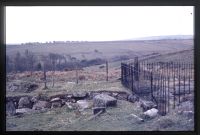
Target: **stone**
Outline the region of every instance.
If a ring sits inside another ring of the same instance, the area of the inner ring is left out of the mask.
[[[100,93],[103,94],[107,95],[112,96],[112,93],[110,92],[104,92]]]
[[[96,96],[100,94],[101,93],[93,92],[91,94],[90,92],[90,97],[93,98]]]
[[[38,96],[38,100],[43,101],[50,101],[50,97],[49,97],[45,94],[41,94]]]
[[[21,97],[18,103],[18,109],[25,108],[32,108],[32,103],[30,101],[28,97]]]
[[[69,103],[67,102],[65,103],[68,109],[73,109],[73,106]]]
[[[134,102],[139,101],[139,97],[135,96],[137,95],[132,95],[132,94],[128,96],[128,101],[134,103]]]
[[[75,103],[71,103],[67,102],[65,103],[68,109],[75,110],[79,109],[79,106]]]
[[[78,105],[81,109],[85,109],[90,107],[90,103],[88,101],[84,100],[78,100],[77,103]]]
[[[52,103],[51,108],[55,108],[62,107],[65,103],[65,101],[61,99],[59,97],[51,99],[50,103]]]
[[[75,92],[72,94],[72,98],[77,99],[83,99],[87,97],[88,95],[88,93],[83,91],[84,92]]]
[[[112,95],[112,96],[117,97],[118,93],[113,92]]]
[[[72,95],[67,95],[67,98],[72,98]]]
[[[38,112],[34,110],[29,108],[23,108],[19,109],[16,109],[16,114],[31,114],[36,112]]]
[[[11,116],[15,115],[16,111],[16,109],[14,103],[12,101],[8,101],[10,102],[6,103],[6,115]]]
[[[61,104],[64,105],[65,105],[66,99],[61,99]]]
[[[116,100],[115,98],[108,95],[102,94],[98,94],[100,95],[96,95],[93,100],[93,103],[95,107],[103,107],[116,106],[117,102],[117,98]]]
[[[75,99],[71,99],[70,102],[72,103],[76,103],[76,100]]]
[[[51,108],[58,108],[62,106],[61,102],[52,102]]]
[[[51,102],[62,102],[62,100],[58,97],[51,99],[50,103]]]
[[[93,109],[93,113],[94,115],[101,111],[102,111],[103,114],[106,110],[106,107],[94,107]]]
[[[44,108],[51,108],[51,103],[50,103],[46,101],[39,101],[34,104],[32,109],[36,110],[40,110]]]
[[[145,111],[147,112],[142,113],[149,118],[153,118],[157,116],[158,112],[158,110],[154,108],[153,108],[149,110]]]
[[[61,99],[69,99],[70,97],[70,95],[66,94],[58,94],[50,96],[50,99],[57,98],[57,97]]]
[[[119,100],[127,100],[128,96],[125,92],[125,94],[121,93],[119,93],[116,98]]]
[[[153,108],[156,108],[157,106],[154,102],[150,101],[148,101],[140,100],[141,106],[143,109],[143,111],[145,111],[149,110]]]
[[[34,103],[36,103],[39,99],[39,97],[37,96],[33,96],[30,101]]]

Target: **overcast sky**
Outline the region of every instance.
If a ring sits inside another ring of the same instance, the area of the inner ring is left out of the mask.
[[[44,7],[39,6],[33,7],[21,7],[8,6],[6,9],[6,44],[13,43],[38,42],[55,41],[102,41],[119,40],[136,38],[143,37],[153,36],[168,35],[193,35],[193,19],[194,14],[193,12],[194,8],[191,6],[170,6],[149,7],[127,6],[86,6],[80,7],[82,6]]]

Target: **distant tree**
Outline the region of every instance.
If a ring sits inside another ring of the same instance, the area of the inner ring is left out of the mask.
[[[100,52],[96,49],[93,51],[96,53]]]
[[[40,70],[38,71],[42,70],[42,66],[41,63],[38,63],[37,66],[37,70]]]
[[[85,55],[83,54],[81,55],[83,59],[86,59]]]
[[[49,53],[49,58],[51,62],[53,74],[52,75],[52,87],[54,87],[54,82],[55,84],[54,80],[54,78],[55,72],[56,62],[58,58],[58,55],[53,53]]]
[[[20,71],[25,71],[26,69],[26,58],[22,56],[21,55],[20,62]]]
[[[64,56],[63,57],[65,66],[67,62],[67,60],[65,56]]]
[[[31,71],[31,75],[32,75],[34,64],[36,61],[36,59],[34,55],[31,51],[25,50],[26,66],[26,69],[30,71]]]
[[[68,54],[67,56],[66,56],[69,61],[71,61],[72,57],[72,56]]]
[[[29,64],[28,60],[28,57],[29,53],[27,49],[25,51],[26,63],[26,68],[27,72],[29,68],[28,62]]]
[[[21,71],[20,66],[20,62],[21,56],[20,52],[17,52],[14,58],[14,64],[15,72],[19,71],[20,69]]]
[[[59,54],[57,54],[58,60],[58,66],[57,66],[59,71],[60,69],[61,71],[61,62],[64,60],[66,63],[66,60],[64,56]]]
[[[75,57],[71,57],[71,61],[74,62],[78,61],[77,60],[77,58]]]

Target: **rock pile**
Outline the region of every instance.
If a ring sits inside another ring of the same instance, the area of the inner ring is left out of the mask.
[[[48,110],[49,109],[57,108],[61,107],[65,105],[70,109],[74,110],[78,110],[80,111],[86,109],[90,109],[92,108],[94,114],[96,114],[100,111],[105,112],[107,107],[115,107],[117,104],[117,100],[125,100],[134,103],[136,102],[140,103],[142,108],[143,108],[144,114],[145,116],[152,117],[156,116],[157,112],[156,110],[155,111],[156,106],[153,102],[141,100],[138,96],[124,92],[108,91],[94,91],[92,92],[76,92],[68,94],[62,94],[51,96],[49,97],[43,94],[39,94],[38,96],[29,97],[31,96],[13,97],[7,97],[6,100],[6,111],[7,115],[14,115],[17,113],[24,113],[28,114],[33,112],[36,111]]]

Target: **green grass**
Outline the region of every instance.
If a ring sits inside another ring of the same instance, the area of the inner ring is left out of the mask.
[[[43,83],[39,84],[39,88],[38,89],[33,91],[29,93],[23,93],[18,91],[14,92],[8,91],[6,92],[6,96],[11,96],[28,95],[33,96],[38,94],[39,93],[43,93],[49,96],[58,94],[71,93],[79,91],[87,91],[85,92],[92,91],[106,90],[109,91],[125,91],[129,92],[131,91],[123,87],[120,81],[107,81],[109,82],[103,81],[84,81],[77,84],[72,84],[65,82],[59,82],[55,83],[55,84],[54,88],[51,87],[51,83],[48,84],[48,89],[43,90],[44,85]],[[18,82],[19,84],[19,79]]]
[[[65,106],[61,108],[53,109],[49,111],[41,113],[37,113],[30,115],[24,115],[24,117],[19,118],[11,117],[7,117],[6,121],[7,131],[31,131],[35,130],[52,131],[159,131],[186,131],[194,129],[194,120],[192,119],[178,114],[173,110],[165,116],[158,116],[153,119],[145,120],[145,122],[140,122],[131,115],[132,114],[139,116],[143,113],[137,103],[131,103],[126,101],[118,100],[116,107],[111,107],[106,109],[106,112],[102,114],[94,119],[87,121],[92,115],[92,109],[87,109],[82,112],[80,116],[76,116],[73,109],[72,111]]]

